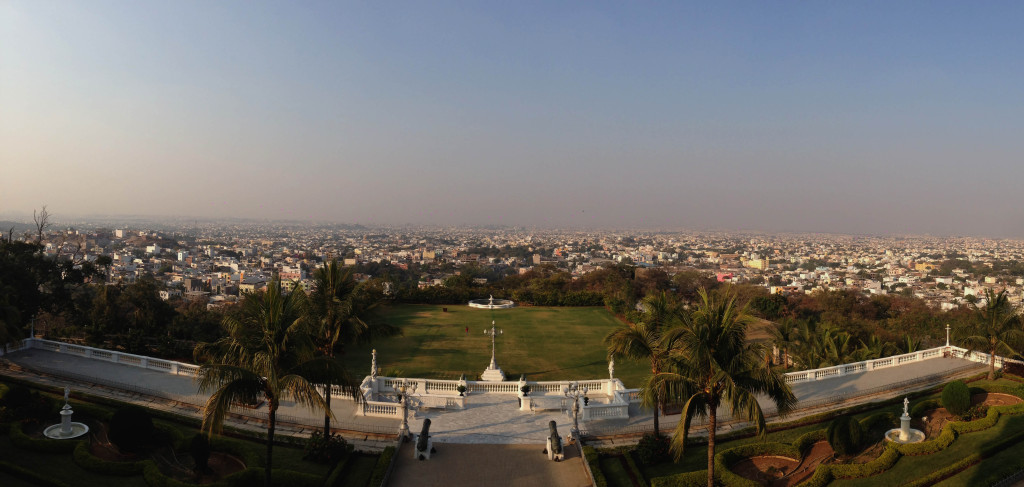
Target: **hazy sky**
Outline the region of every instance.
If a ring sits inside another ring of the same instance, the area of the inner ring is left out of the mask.
[[[43,204],[59,215],[122,214],[321,219],[342,222],[670,227],[861,233],[967,234],[1024,237],[1024,39],[1022,2],[857,2],[853,1],[735,2],[364,2],[90,1],[0,0],[0,215],[25,215]]]

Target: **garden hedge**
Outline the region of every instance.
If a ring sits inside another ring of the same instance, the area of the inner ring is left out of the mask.
[[[971,403],[971,394],[966,384],[962,380],[957,380],[949,383],[944,387],[941,396],[941,402],[950,414],[960,417],[970,409]]]
[[[24,433],[22,429],[22,423],[12,423],[9,434],[12,444],[18,447],[38,452],[47,453],[69,453],[73,452],[79,442],[78,440],[60,440],[45,438],[33,438]]]
[[[4,472],[11,476],[25,481],[31,484],[43,487],[70,487],[69,485],[61,481],[50,478],[34,470],[12,463],[5,461],[0,461],[0,472]]]
[[[384,449],[375,466],[368,487],[380,487],[383,483],[389,467],[391,463],[396,450],[395,446],[389,446]]]
[[[703,487],[707,485],[707,469],[704,470],[682,473],[661,477],[657,477],[651,480],[651,487]]]
[[[595,487],[608,487],[607,481],[600,467],[599,456],[598,452],[592,446],[583,446],[583,452],[585,460],[587,463],[594,479]]]
[[[131,476],[143,473],[145,465],[144,461],[132,461],[130,462],[110,461],[98,458],[91,453],[88,442],[80,441],[75,448],[73,454],[73,460],[77,465],[86,470],[106,475],[121,476]]]

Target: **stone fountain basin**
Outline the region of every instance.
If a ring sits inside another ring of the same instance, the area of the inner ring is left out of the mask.
[[[901,440],[900,435],[902,430],[899,428],[888,430],[885,434],[885,439],[899,444],[908,444],[921,442],[925,440],[925,433],[919,430],[911,428],[908,432],[908,440]]]
[[[63,425],[58,424],[47,427],[43,432],[44,436],[53,439],[70,439],[77,438],[84,435],[89,432],[89,427],[83,423],[71,422],[70,425],[70,433],[64,434],[61,430]]]

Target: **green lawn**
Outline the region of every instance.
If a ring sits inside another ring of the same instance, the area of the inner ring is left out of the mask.
[[[520,307],[503,310],[481,310],[462,305],[447,306],[449,312],[442,312],[442,306],[424,305],[394,305],[378,310],[379,318],[402,329],[405,336],[378,340],[372,345],[354,347],[347,351],[345,361],[359,376],[369,373],[371,348],[378,350],[378,365],[383,373],[396,368],[405,376],[444,379],[456,379],[464,372],[469,379],[474,379],[486,369],[490,361],[491,341],[482,331],[490,328],[492,318],[505,333],[497,338],[497,362],[511,380],[525,373],[530,380],[593,379],[607,377],[607,350],[603,342],[604,336],[622,323],[602,307]],[[621,360],[616,365],[615,375],[629,387],[637,387],[648,369],[642,364]]]
[[[935,485],[942,487],[967,487],[983,485],[990,485],[1003,479],[1015,473],[1021,469],[1020,461],[1024,456],[1024,442],[1016,444],[946,480]]]

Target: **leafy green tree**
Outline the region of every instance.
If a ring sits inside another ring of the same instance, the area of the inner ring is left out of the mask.
[[[664,362],[667,358],[667,352],[662,343],[663,334],[671,325],[676,306],[666,292],[660,292],[646,297],[643,301],[644,312],[641,320],[635,323],[625,323],[608,334],[604,340],[612,357],[627,357],[634,360],[649,362],[653,378],[662,374]],[[664,404],[665,390],[660,386],[644,389],[644,402],[654,410],[654,432],[656,436],[660,434],[659,425],[659,414]]]
[[[1021,329],[1019,316],[1010,304],[1005,291],[997,293],[987,288],[985,307],[982,311],[981,318],[971,327],[963,331],[962,345],[971,352],[983,351],[989,354],[989,369],[988,380],[995,380],[995,357],[1000,354],[1007,357],[1011,357],[1017,354],[1024,343],[1024,333]]]
[[[324,374],[334,375],[333,381],[343,383],[345,375],[343,365],[328,357],[316,357],[302,311],[305,295],[300,285],[296,284],[287,295],[282,291],[280,280],[274,279],[264,292],[245,294],[237,316],[226,316],[223,321],[227,336],[213,343],[199,345],[195,350],[196,359],[202,363],[198,376],[200,392],[213,392],[204,408],[202,429],[210,434],[221,429],[225,417],[236,404],[257,405],[262,400],[267,403],[268,417],[265,484],[271,485],[273,446],[277,412],[282,400],[290,399],[301,405],[331,413],[310,376],[324,381]]]
[[[370,298],[357,292],[358,285],[353,278],[351,268],[343,268],[336,260],[332,260],[316,270],[313,277],[314,287],[305,310],[313,333],[313,339],[318,355],[332,359],[338,355],[344,355],[346,346],[359,343],[371,342],[373,339],[401,335],[401,329],[388,324],[367,319],[368,312],[378,303],[378,297]],[[331,391],[334,386],[341,386],[351,393],[356,400],[361,397],[358,393],[359,382],[354,378],[346,376],[343,383],[330,382],[331,374],[327,374],[324,382],[318,382],[323,388],[326,407],[330,411]],[[323,434],[325,438],[330,437],[330,414],[325,414]]]
[[[796,399],[781,373],[771,369],[763,359],[765,352],[763,344],[746,341],[747,329],[753,318],[737,305],[735,295],[713,296],[702,290],[696,307],[691,314],[686,315],[683,324],[667,331],[662,344],[669,354],[668,370],[649,378],[649,387],[663,387],[685,399],[681,420],[676,428],[672,442],[672,448],[678,459],[682,456],[692,420],[696,417],[708,419],[708,487],[714,486],[714,458],[718,408],[725,405],[734,418],[754,423],[757,433],[763,437],[766,433],[766,424],[763,411],[756,398],[763,397],[773,402],[781,415],[786,415],[796,403]]]

